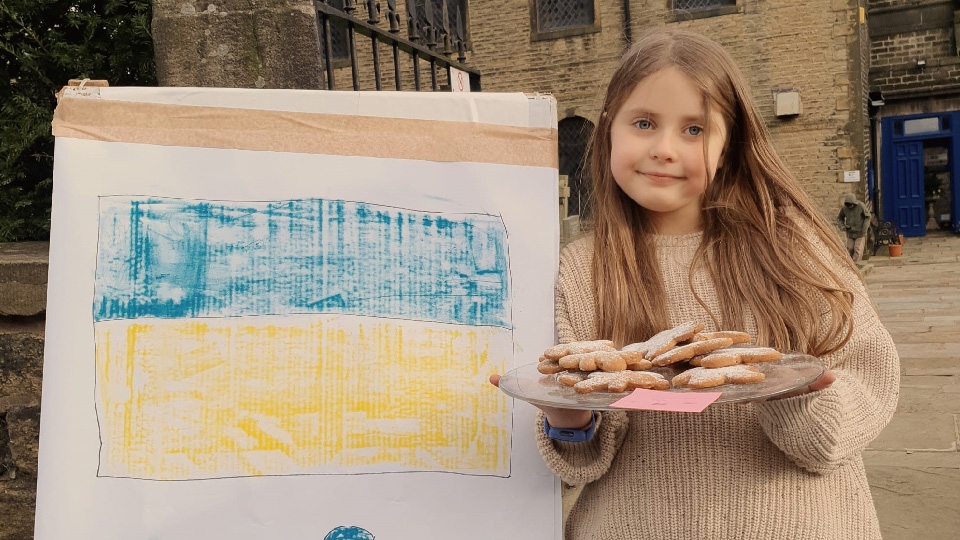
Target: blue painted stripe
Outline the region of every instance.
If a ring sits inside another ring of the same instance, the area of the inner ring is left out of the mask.
[[[337,313],[464,324],[510,327],[507,232],[500,218],[491,215],[430,213],[350,201],[315,199],[263,202],[230,202],[151,198],[101,197],[100,222],[94,308],[95,320],[140,318],[220,317],[301,313]]]

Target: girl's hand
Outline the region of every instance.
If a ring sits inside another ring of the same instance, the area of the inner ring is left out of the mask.
[[[836,380],[836,376],[834,372],[830,370],[826,370],[818,379],[806,386],[785,394],[770,398],[770,400],[775,400],[788,398],[822,390],[828,388]]]
[[[589,425],[592,419],[593,411],[586,410],[558,408],[535,405],[538,408],[543,411],[547,418],[548,423],[554,428],[577,429],[584,428]],[[489,382],[498,388],[501,376],[497,374],[490,375]]]

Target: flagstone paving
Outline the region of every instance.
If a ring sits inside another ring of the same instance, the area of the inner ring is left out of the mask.
[[[885,540],[957,540],[960,536],[960,235],[931,230],[925,238],[905,238],[901,257],[889,257],[884,247],[867,261],[864,269],[866,283],[880,315],[896,344],[901,359],[901,392],[897,411],[888,426],[864,453],[867,474]]]

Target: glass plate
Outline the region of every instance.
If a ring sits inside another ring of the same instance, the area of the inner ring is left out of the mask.
[[[723,392],[715,404],[761,400],[779,395],[809,384],[818,378],[824,371],[824,367],[814,356],[798,353],[786,353],[779,361],[754,364],[767,376],[763,382],[736,385],[728,384],[705,389],[673,388],[668,392]],[[509,396],[537,405],[565,408],[600,410],[618,410],[609,406],[629,393],[597,392],[586,394],[577,394],[573,388],[558,383],[555,375],[545,375],[537,372],[537,362],[522,366],[503,375],[498,387]],[[664,367],[651,369],[669,379],[687,368]]]

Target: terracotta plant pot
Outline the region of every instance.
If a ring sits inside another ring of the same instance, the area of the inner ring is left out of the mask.
[[[902,246],[904,243],[904,237],[903,233],[898,235],[899,243]]]
[[[901,256],[902,252],[902,246],[898,244],[888,244],[889,255],[892,257],[897,257]]]

